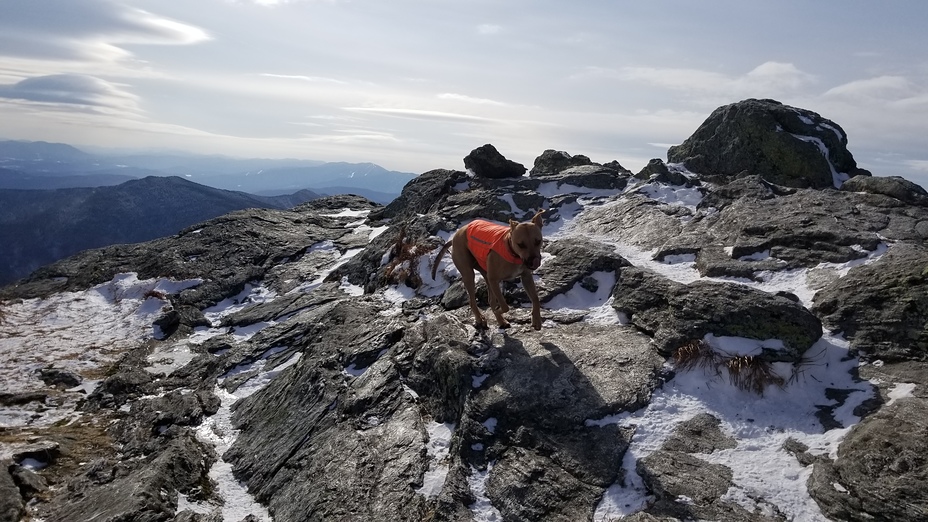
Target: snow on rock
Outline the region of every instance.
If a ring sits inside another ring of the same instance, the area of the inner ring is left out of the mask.
[[[0,324],[0,380],[6,393],[18,394],[48,389],[35,373],[40,369],[49,367],[72,372],[91,382],[101,378],[99,371],[142,343],[154,338],[153,322],[169,304],[160,297],[166,294],[173,294],[200,284],[200,279],[177,281],[166,279],[139,280],[135,273],[124,273],[116,276],[110,281],[84,291],[57,293],[43,299],[35,298],[4,304],[4,317]],[[73,401],[87,393],[83,387],[77,387],[74,392],[63,398],[71,407],[62,406],[39,412],[33,411],[36,403],[0,408],[0,427],[47,425],[73,414]]]

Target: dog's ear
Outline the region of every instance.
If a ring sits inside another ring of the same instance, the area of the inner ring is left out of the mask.
[[[546,211],[543,209],[538,212],[534,216],[531,221],[533,223],[540,228],[544,227],[543,226],[543,222],[541,218],[541,217]]]
[[[511,229],[515,229],[519,224],[519,222],[515,220],[511,219],[510,218],[509,222]]]

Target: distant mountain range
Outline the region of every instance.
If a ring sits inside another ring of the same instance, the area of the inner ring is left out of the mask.
[[[237,210],[255,207],[285,209],[316,198],[320,195],[306,189],[287,195],[269,197],[218,189],[195,183],[176,176],[150,176],[116,185],[91,188],[68,188],[52,190],[30,190],[0,189],[0,286],[27,275],[38,267],[87,249],[120,243],[134,243],[172,235],[193,224]]]
[[[381,203],[391,202],[415,174],[391,171],[372,163],[325,162],[293,159],[245,159],[222,156],[173,153],[128,154],[121,152],[89,153],[66,144],[22,141],[0,141],[0,188],[15,189],[43,189],[118,185],[128,180],[152,176],[178,176],[210,187],[267,195],[285,194],[305,189],[327,195],[351,192]]]
[[[86,249],[121,243],[139,242],[173,234],[190,225],[236,210],[253,207],[287,208],[324,195],[357,194],[382,204],[391,202],[415,175],[385,169],[372,163],[337,163],[292,159],[241,159],[222,156],[170,153],[87,152],[66,144],[22,141],[0,141],[0,286],[25,276],[38,267]]]

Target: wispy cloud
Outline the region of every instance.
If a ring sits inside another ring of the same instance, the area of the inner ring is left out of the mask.
[[[906,165],[914,170],[916,170],[924,172],[928,172],[928,160],[908,160],[904,162]]]
[[[133,56],[124,46],[128,44],[171,45],[187,45],[207,40],[211,37],[203,29],[110,0],[69,0],[65,2],[56,2],[47,8],[24,8],[20,2],[0,2],[0,56],[46,60],[64,61],[73,60],[103,62],[110,62]]]
[[[347,84],[348,82],[333,78],[301,75],[291,75],[267,73],[262,73],[258,76],[273,78],[304,81],[314,83],[318,83]]]
[[[800,70],[791,63],[767,62],[742,75],[738,76],[696,69],[628,67],[619,71],[616,77],[626,80],[641,82],[673,90],[728,93],[742,95],[756,92],[785,91],[795,90],[813,81],[814,76]]]
[[[0,98],[26,101],[26,102],[72,106],[105,108],[131,112],[138,112],[137,97],[127,92],[117,85],[92,76],[68,74],[61,74],[30,78],[11,85],[0,85]]]
[[[502,30],[502,26],[493,24],[482,24],[477,26],[477,31],[479,34],[488,35],[499,34]]]
[[[895,99],[909,97],[916,93],[915,87],[907,78],[900,76],[881,76],[873,78],[857,80],[834,87],[825,92],[824,96],[858,99],[871,98]]]
[[[476,116],[438,111],[413,109],[385,108],[344,107],[344,110],[361,113],[376,114],[400,118],[431,121],[444,121],[474,123],[492,123],[497,121],[492,119]]]
[[[799,69],[794,64],[769,61],[764,63],[741,75],[735,75],[698,69],[683,68],[627,67],[617,69],[598,67],[588,67],[570,77],[574,81],[607,80],[637,83],[679,92],[703,98],[713,98],[711,102],[716,103],[715,98],[728,99],[747,97],[780,96],[797,91],[816,81],[816,77]]]
[[[436,96],[440,99],[465,102],[475,104],[501,106],[508,106],[509,104],[491,99],[479,98],[453,93],[443,93]]]

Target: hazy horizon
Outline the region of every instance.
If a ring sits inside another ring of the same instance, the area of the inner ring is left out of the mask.
[[[928,159],[923,136],[928,135],[928,61],[921,24],[928,14],[928,3],[906,0],[889,4],[784,1],[773,5],[723,1],[703,3],[664,0],[645,3],[586,2],[568,7],[550,1],[468,2],[398,0],[387,4],[370,0],[206,0],[192,4],[175,0],[39,0],[0,3],[0,136],[10,139],[66,143],[82,149],[95,147],[161,150],[243,158],[281,158],[374,163],[391,170],[420,173],[436,168],[463,168],[462,158],[475,148],[490,142],[508,158],[529,166],[546,148],[586,155],[599,164],[615,160],[634,172],[690,136],[715,108],[749,98],[770,98],[819,113],[844,128],[857,164],[880,176],[899,175],[928,187]]]

